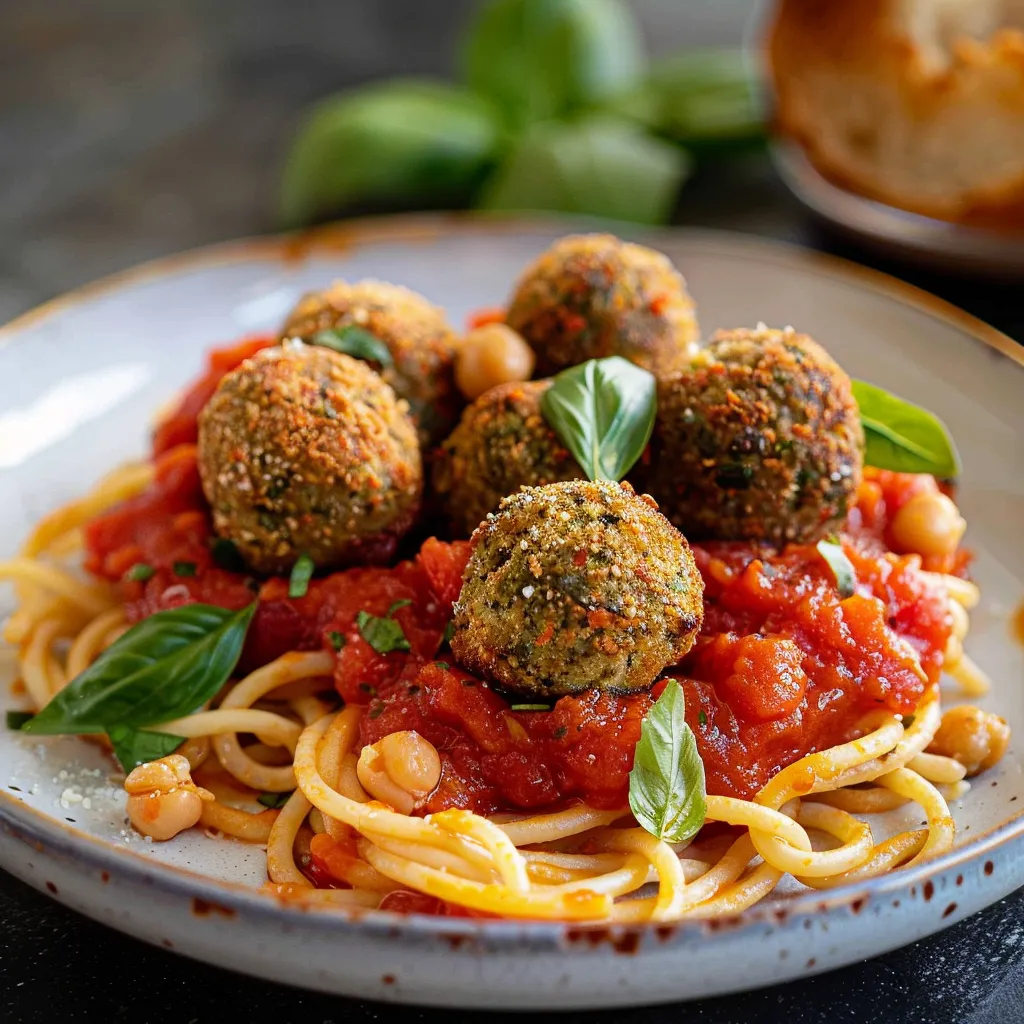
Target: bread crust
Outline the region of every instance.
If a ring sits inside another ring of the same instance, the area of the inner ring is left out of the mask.
[[[936,39],[907,16],[912,7],[928,16],[929,3],[908,4],[905,0],[780,0],[767,42],[767,58],[776,98],[774,118],[777,133],[799,143],[819,172],[841,187],[894,206],[934,218],[1002,230],[1024,231],[1024,30],[999,27],[984,40],[961,34],[947,40]],[[976,16],[979,7],[964,12]]]

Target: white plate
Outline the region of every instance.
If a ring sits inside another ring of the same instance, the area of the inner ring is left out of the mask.
[[[583,928],[551,924],[416,918],[297,909],[254,890],[265,878],[261,851],[194,833],[164,845],[147,844],[124,827],[122,797],[100,752],[76,739],[33,740],[0,730],[0,865],[66,904],[137,937],[230,968],[346,995],[459,1006],[575,1008],[636,1004],[713,995],[809,974],[889,950],[957,921],[1024,884],[1024,780],[1021,743],[953,809],[959,826],[955,850],[931,863],[831,893],[789,894],[731,919],[661,927]],[[473,308],[503,302],[519,269],[566,228],[444,218],[404,218],[342,226],[297,239],[243,242],[159,262],[70,295],[23,317],[0,333],[0,558],[12,553],[39,515],[85,490],[105,470],[144,451],[152,412],[198,372],[206,349],[249,331],[274,327],[301,292],[338,276],[383,278],[411,286],[445,307],[458,325]],[[1012,638],[1009,621],[1024,592],[1024,365],[1015,343],[953,308],[898,282],[836,260],[754,239],[707,232],[674,231],[646,237],[679,263],[699,304],[703,328],[790,323],[820,339],[852,374],[877,382],[938,412],[953,429],[966,465],[960,493],[985,603],[974,617],[968,649],[997,684],[985,704],[1009,718],[1017,736],[1024,736],[1024,654]],[[14,661],[3,663],[5,693]]]

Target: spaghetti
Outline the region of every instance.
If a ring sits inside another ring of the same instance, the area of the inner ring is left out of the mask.
[[[480,813],[454,808],[421,814],[399,813],[363,790],[356,765],[366,707],[327,700],[338,657],[331,650],[289,651],[239,678],[208,708],[160,727],[187,740],[182,748],[196,777],[216,796],[202,808],[200,824],[232,838],[266,844],[269,885],[279,895],[346,906],[417,909],[568,921],[661,921],[735,913],[765,898],[786,874],[815,889],[859,881],[950,849],[954,828],[944,793],[959,794],[966,768],[952,757],[927,752],[941,721],[936,688],[928,686],[912,717],[886,712],[864,714],[848,740],[798,758],[775,773],[749,798],[710,794],[706,820],[718,823],[681,848],[673,846],[632,825],[626,806],[599,808],[575,801],[559,810],[536,814]],[[0,576],[14,583],[19,607],[5,625],[5,639],[18,646],[21,677],[34,707],[40,708],[126,630],[126,610],[116,588],[76,572],[70,561],[82,544],[82,528],[91,518],[152,486],[152,466],[130,466],[105,478],[87,498],[62,508],[38,525],[18,557],[0,564]],[[985,678],[961,651],[977,589],[959,576],[920,573],[921,579],[940,586],[951,626],[943,666],[972,696],[982,690]],[[923,809],[926,825],[876,842],[863,818],[909,802]],[[245,809],[244,793],[290,793],[282,807],[255,812]]]

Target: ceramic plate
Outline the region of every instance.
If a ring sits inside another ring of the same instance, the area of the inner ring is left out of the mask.
[[[880,953],[947,926],[1024,884],[1024,748],[1018,739],[1003,762],[953,807],[959,830],[954,851],[920,867],[824,894],[792,891],[732,919],[653,927],[572,927],[555,924],[415,918],[297,908],[255,891],[265,876],[261,850],[192,832],[169,844],[149,844],[126,828],[121,790],[101,752],[74,738],[35,739],[0,731],[0,865],[71,907],[146,941],[219,965],[291,983],[353,996],[487,1008],[586,1008],[696,998],[795,978]],[[278,323],[300,293],[335,278],[381,277],[422,291],[461,323],[472,308],[503,302],[518,271],[566,227],[426,217],[343,226],[300,238],[238,243],[153,264],[44,306],[0,333],[0,557],[12,554],[38,516],[86,490],[107,468],[145,451],[152,413],[199,371],[207,347]],[[949,306],[888,278],[818,255],[738,236],[677,230],[644,238],[676,260],[698,301],[703,328],[792,324],[822,341],[851,374],[877,382],[941,414],[958,440],[966,468],[960,491],[985,602],[975,615],[968,650],[996,682],[986,706],[998,710],[1024,738],[1024,656],[1009,626],[1024,592],[1024,364],[1014,342]],[[4,691],[13,678],[13,660],[7,652]]]
[[[986,275],[1004,279],[1024,279],[1024,238],[1019,234],[1006,235],[939,220],[899,209],[840,188],[819,173],[799,146],[790,142],[776,142],[772,147],[773,161],[785,183],[804,205],[837,228],[888,255],[926,263],[940,270]]]

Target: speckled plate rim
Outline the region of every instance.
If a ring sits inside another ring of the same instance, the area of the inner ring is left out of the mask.
[[[343,928],[396,941],[414,941],[430,935],[486,939],[488,949],[555,948],[564,953],[593,951],[593,944],[564,943],[567,933],[593,930],[627,937],[657,931],[664,949],[710,932],[737,930],[842,909],[858,912],[867,900],[881,901],[900,893],[926,892],[929,881],[1008,851],[1008,845],[1024,837],[1024,810],[952,851],[912,869],[898,869],[866,882],[797,895],[776,906],[757,906],[724,919],[684,921],[670,926],[646,924],[616,926],[506,920],[498,921],[388,914],[377,911],[300,905],[236,883],[218,880],[173,865],[155,864],[140,853],[121,849],[30,807],[0,789],[0,827],[6,835],[29,847],[72,858],[83,868],[121,873],[128,879],[255,917],[337,932]],[[297,233],[230,241],[156,259],[81,287],[26,312],[0,328],[0,348],[13,341],[23,328],[64,312],[78,304],[130,285],[176,272],[261,258],[301,262],[311,255],[342,251],[379,241],[428,242],[444,234],[484,233],[550,234],[568,228],[609,228],[608,222],[582,222],[578,219],[525,219],[475,214],[426,214],[363,219],[337,223]],[[638,229],[631,225],[630,234],[646,236],[652,244],[689,241],[739,259],[764,258],[852,284],[918,310],[963,332],[981,345],[1024,367],[1024,350],[1008,336],[950,303],[884,273],[787,243],[737,233],[697,229]],[[1003,884],[991,887],[980,909],[1024,883],[1024,846],[1015,853]],[[948,912],[934,931],[961,918]],[[995,870],[991,859],[982,866],[986,877]]]

